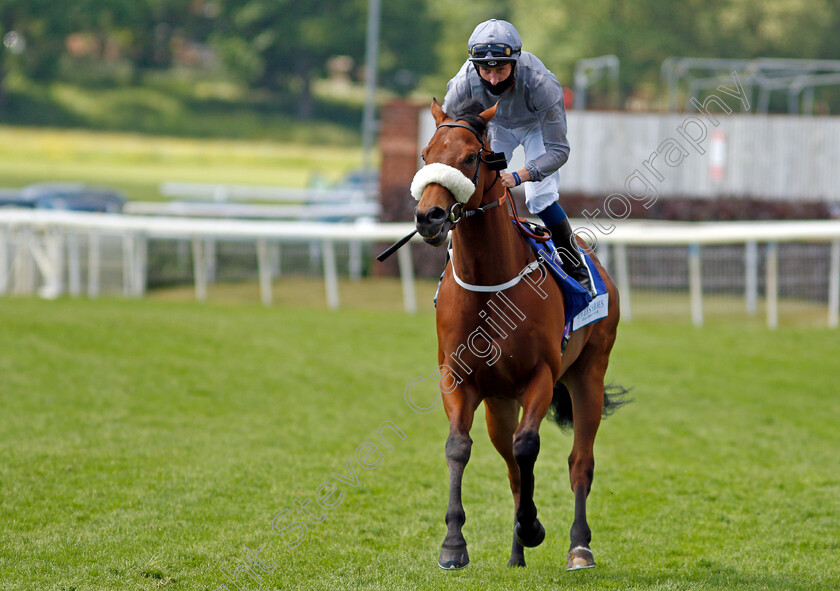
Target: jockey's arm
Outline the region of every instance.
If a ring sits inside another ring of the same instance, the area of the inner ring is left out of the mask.
[[[528,180],[539,181],[555,172],[569,159],[570,148],[566,135],[566,119],[563,101],[559,100],[547,109],[539,113],[541,129],[545,148],[545,153],[537,158],[524,164],[529,176]]]

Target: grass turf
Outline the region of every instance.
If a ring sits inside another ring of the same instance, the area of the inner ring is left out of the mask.
[[[536,473],[536,501],[549,535],[541,548],[526,551],[527,569],[508,569],[512,506],[503,463],[490,445],[481,416],[475,421],[473,453],[465,475],[466,535],[473,563],[461,573],[440,572],[435,561],[444,533],[447,475],[442,449],[448,428],[441,409],[421,416],[404,404],[403,391],[414,377],[431,375],[436,359],[433,315],[357,309],[332,313],[308,308],[142,300],[37,300],[0,298],[0,589],[235,589],[222,574],[246,563],[244,548],[256,549],[271,572],[239,579],[247,589],[544,589],[835,589],[840,587],[840,459],[840,407],[835,370],[840,347],[836,332],[810,328],[767,329],[721,324],[697,330],[684,323],[640,322],[622,324],[608,376],[633,389],[634,402],[603,423],[596,444],[596,475],[588,510],[598,568],[572,574],[563,570],[573,509],[566,464],[571,439],[546,423]],[[345,459],[354,467],[359,486],[339,485],[343,501],[319,523],[309,523],[307,537],[292,550],[272,530],[272,519],[296,500],[314,499],[317,487],[335,472],[350,476]],[[374,470],[361,469],[354,452],[386,420],[402,429],[406,439],[387,434],[394,448]],[[435,387],[428,379],[411,390],[414,400],[433,400]]]
[[[309,146],[272,141],[240,140],[203,140],[166,137],[152,137],[135,134],[0,126],[0,188],[18,187],[37,182],[79,182],[112,187],[123,191],[129,200],[160,200],[159,185],[166,181],[269,185],[287,187],[304,187],[320,176],[333,183],[348,172],[360,166],[362,159],[361,149],[350,147]]]

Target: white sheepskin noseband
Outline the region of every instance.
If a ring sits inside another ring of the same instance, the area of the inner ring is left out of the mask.
[[[420,200],[427,185],[432,183],[436,183],[441,185],[451,192],[458,203],[465,204],[475,191],[475,185],[460,171],[453,167],[440,163],[427,164],[417,172],[411,184],[411,194],[416,200]]]

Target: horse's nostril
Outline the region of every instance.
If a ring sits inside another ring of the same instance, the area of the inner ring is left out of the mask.
[[[447,218],[446,212],[442,207],[435,206],[424,212],[415,209],[415,221],[419,224],[438,225],[443,223]]]
[[[442,208],[437,206],[430,209],[427,213],[427,218],[430,223],[434,224],[438,224],[442,223],[446,220],[447,216],[446,211]]]

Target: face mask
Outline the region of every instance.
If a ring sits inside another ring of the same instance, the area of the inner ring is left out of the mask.
[[[496,96],[500,95],[515,83],[515,70],[512,70],[510,75],[504,80],[494,85],[483,78],[479,75],[481,83],[487,91]],[[478,67],[476,64],[476,69],[478,72]]]
[[[515,83],[514,77],[512,73],[508,78],[501,82],[495,85],[491,84],[487,81],[482,78],[481,81],[482,85],[493,95],[500,95]]]

